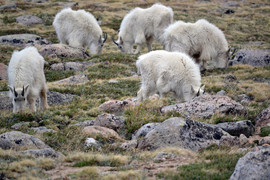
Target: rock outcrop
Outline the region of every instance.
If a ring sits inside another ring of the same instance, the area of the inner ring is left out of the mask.
[[[63,44],[50,44],[52,45],[47,45],[40,49],[39,52],[43,57],[56,58],[54,57],[67,58],[74,58],[83,59],[89,57],[89,54],[85,50],[81,48],[77,48],[73,47]]]
[[[10,45],[13,46],[24,47],[29,46],[42,45],[46,45],[51,44],[51,42],[39,36],[32,34],[13,34],[15,35],[10,35],[0,36],[0,44]]]
[[[220,139],[225,136],[231,136],[221,129],[214,126],[208,124],[182,118],[171,118],[166,120],[156,127],[146,135],[143,139],[138,142],[138,148],[148,150],[153,150],[158,148],[167,146],[184,148],[192,150],[197,151],[210,145],[215,144],[219,145]]]
[[[230,135],[234,136],[238,136],[238,137],[242,134],[243,134],[248,137],[254,134],[255,129],[253,125],[250,120],[246,120],[244,121],[230,122],[220,123],[216,125],[218,127],[229,133]]]
[[[230,97],[226,96],[213,95],[205,94],[207,95],[200,96],[195,98],[190,101],[185,103],[181,103],[174,105],[166,106],[161,109],[161,112],[165,113],[168,112],[174,111],[178,112],[186,117],[191,118],[199,119],[204,118],[211,118],[213,115],[218,114],[232,114],[245,115],[247,112],[244,106],[237,102],[231,99]]]
[[[270,166],[270,146],[266,147],[254,152],[249,152],[243,157],[239,159],[237,163],[233,174],[231,175],[230,180],[251,180],[255,179],[264,180],[269,180],[270,178],[270,170],[269,172]]]

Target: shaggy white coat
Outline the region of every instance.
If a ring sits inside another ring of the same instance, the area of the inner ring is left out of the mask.
[[[99,54],[102,52],[102,48],[104,44],[103,42],[102,35],[102,30],[99,25],[95,17],[90,13],[83,10],[81,10],[75,11],[70,8],[66,8],[68,9],[64,9],[58,13],[55,17],[53,24],[54,27],[60,43],[69,45],[73,47],[81,48],[88,47],[90,50],[91,54]]]
[[[175,96],[178,100],[182,100],[189,101],[194,97],[203,93],[204,91],[204,87],[200,88],[201,84],[201,79],[200,70],[197,64],[187,55],[183,53],[177,52],[170,52],[162,50],[156,50],[140,56],[137,61],[136,65],[138,72],[142,76],[141,87],[138,93],[138,101],[142,101],[146,99],[150,96],[158,92],[161,99],[167,92],[173,92]]]
[[[163,44],[163,35],[164,31],[173,21],[173,13],[172,9],[161,4],[155,4],[150,7],[145,9],[143,9],[138,7],[130,11],[124,18],[121,23],[117,41],[119,49],[124,53],[133,54],[133,43],[137,44],[137,48],[135,54],[140,53],[140,47],[146,44],[148,48],[148,52],[152,50],[152,44],[154,40],[156,40]]]
[[[23,111],[26,107],[28,102],[32,111],[36,111],[35,103],[37,98],[40,97],[40,109],[44,109],[48,108],[47,99],[47,90],[46,81],[44,73],[44,62],[45,62],[43,58],[35,47],[28,47],[20,51],[14,51],[11,58],[8,68],[8,77],[10,93],[10,97],[12,98],[13,108],[14,113]]]
[[[227,67],[229,57],[228,44],[224,34],[219,28],[205,20],[201,19],[194,23],[186,23],[182,21],[178,21],[168,27],[165,31],[164,35],[166,44],[165,49],[169,51],[177,51],[186,53],[195,58],[196,62],[201,65],[203,69],[222,68]]]

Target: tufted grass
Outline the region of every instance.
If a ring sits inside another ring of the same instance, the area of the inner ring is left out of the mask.
[[[187,165],[179,166],[176,173],[170,173],[162,172],[157,175],[157,177],[165,179],[182,179],[186,180],[191,179],[200,179],[204,180],[211,179],[220,179],[224,180],[229,179],[234,170],[236,164],[239,158],[243,156],[244,155],[240,153],[230,152],[232,150],[229,148],[222,147],[218,148],[217,146],[213,146],[203,150],[200,154],[200,158],[197,162],[193,163]],[[228,157],[228,153],[230,157],[229,159]]]
[[[234,167],[237,160],[242,154],[230,153],[230,149],[213,148],[207,149],[194,155],[197,161],[188,165],[180,166],[176,172],[172,171],[160,172],[156,177],[144,176],[144,172],[138,171],[136,166],[129,165],[131,159],[139,162],[150,161],[158,151],[150,152],[128,151],[118,148],[120,141],[98,137],[97,139],[103,146],[100,153],[96,150],[86,149],[83,145],[87,136],[82,133],[82,127],[70,127],[71,124],[95,119],[102,112],[97,108],[104,102],[112,99],[122,100],[136,96],[140,86],[140,78],[132,75],[137,72],[135,63],[139,55],[123,55],[113,43],[110,36],[116,35],[123,17],[129,10],[138,6],[146,8],[152,5],[156,1],[152,0],[145,2],[141,1],[113,0],[102,0],[95,2],[76,0],[79,4],[75,9],[84,9],[92,13],[102,21],[101,29],[109,35],[101,55],[92,55],[85,59],[72,59],[66,58],[46,59],[49,64],[45,66],[45,73],[49,89],[63,93],[70,93],[78,96],[72,102],[53,106],[48,110],[31,114],[14,115],[5,110],[0,110],[0,134],[12,130],[11,126],[19,122],[26,122],[30,124],[18,130],[38,137],[51,147],[72,159],[80,171],[66,176],[72,179],[146,179],[150,178],[173,179],[228,179]],[[159,2],[173,7],[175,20],[194,22],[203,17],[220,28],[224,33],[230,46],[235,48],[270,49],[270,25],[269,20],[270,9],[269,4],[266,0],[246,1],[237,1],[238,6],[227,6],[221,1],[171,1],[163,0]],[[225,116],[219,115],[214,116],[210,119],[201,121],[212,123],[243,120],[250,120],[254,122],[257,115],[270,104],[270,88],[268,83],[270,79],[270,67],[253,67],[246,65],[238,65],[224,69],[216,69],[206,72],[202,77],[202,81],[206,86],[206,92],[214,94],[221,90],[225,90],[228,96],[236,100],[236,96],[243,93],[250,96],[251,102],[245,106],[248,112],[246,116],[232,115]],[[26,3],[21,0],[15,2],[18,9],[0,12],[0,36],[14,34],[29,33],[41,36],[55,43],[59,43],[52,22],[55,14],[64,7],[62,3],[67,3],[67,0],[54,0],[44,3]],[[19,179],[41,179],[48,178],[45,172],[66,161],[58,159],[53,160],[48,158],[41,159],[20,155],[13,151],[0,149],[0,178]],[[123,115],[127,117],[126,127],[128,131],[127,138],[131,138],[131,134],[143,125],[150,122],[161,122],[171,117],[177,117],[182,115],[177,113],[167,114],[160,114],[160,108],[164,106],[178,103],[169,96],[161,100],[150,100],[126,110]],[[50,70],[48,66],[54,63],[71,61],[86,61],[94,63],[82,72],[67,71],[63,72]],[[85,73],[90,79],[89,83],[77,85],[56,85],[52,82],[80,73]],[[16,17],[26,14],[36,15],[44,20],[45,24],[29,26],[21,25],[15,22]],[[0,45],[0,62],[8,65],[13,50],[21,50],[21,47]],[[30,127],[44,126],[58,131],[54,133],[35,134]],[[192,156],[194,154],[184,153],[177,149],[161,149],[165,151],[184,156]],[[238,82],[229,82],[224,80],[227,75],[234,75]],[[0,81],[0,91],[7,91],[7,81]],[[106,165],[112,166],[114,172],[100,170]],[[155,42],[152,46],[154,50],[163,48],[160,44]],[[224,14],[228,9],[233,10],[232,14]],[[77,160],[72,154],[82,155]],[[109,83],[109,80],[117,80],[119,83]],[[147,52],[147,48],[142,48],[142,54]],[[1,5],[7,4],[7,1],[0,1]],[[265,134],[269,133],[267,127]],[[89,151],[94,161],[90,158]]]

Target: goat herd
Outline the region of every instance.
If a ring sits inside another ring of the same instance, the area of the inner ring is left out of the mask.
[[[194,23],[186,23],[182,21],[173,22],[173,13],[172,9],[161,4],[155,4],[149,8],[143,9],[138,7],[130,11],[122,20],[116,41],[112,39],[115,45],[120,49],[122,53],[136,54],[140,52],[141,46],[146,44],[148,49],[149,53],[139,56],[136,65],[138,72],[142,77],[141,89],[138,92],[138,101],[142,101],[146,99],[151,95],[158,92],[162,98],[167,92],[172,92],[177,99],[188,101],[194,97],[204,93],[204,86],[201,86],[201,79],[200,70],[216,68],[226,68],[229,57],[229,50],[227,41],[222,31],[214,25],[203,19],[199,20]],[[38,97],[40,97],[40,109],[44,109],[48,108],[47,99],[47,90],[46,81],[44,73],[44,59],[35,47],[26,47],[25,49],[13,52],[8,68],[9,85],[10,95],[12,98],[14,113],[24,111],[28,102],[32,111],[36,111],[35,102]],[[59,12],[55,17],[53,24],[60,43],[75,47],[89,48],[91,54],[100,54],[107,38],[107,33],[102,37],[103,32],[94,16],[90,13],[83,10],[74,10],[67,8]],[[151,51],[154,39],[163,45],[164,50]],[[133,53],[133,44],[137,45],[136,51]]]

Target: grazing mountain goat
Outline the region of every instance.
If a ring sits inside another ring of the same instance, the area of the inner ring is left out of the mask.
[[[133,43],[137,44],[137,48],[135,54],[140,53],[140,48],[143,44],[147,44],[148,51],[152,51],[152,44],[155,38],[158,41],[163,44],[163,35],[164,31],[173,21],[173,12],[171,8],[160,4],[155,4],[149,8],[143,9],[138,7],[130,11],[124,18],[121,23],[117,41],[113,41],[123,53],[133,54]]]
[[[140,56],[136,62],[136,66],[139,74],[140,72],[142,77],[142,82],[141,87],[138,93],[138,101],[142,101],[146,99],[151,95],[157,92],[160,94],[161,99],[165,93],[172,91],[177,99],[180,100],[184,99],[186,101],[190,101],[193,97],[198,96],[204,93],[204,86],[200,88],[201,84],[201,77],[199,68],[197,64],[187,55],[183,53],[177,52],[170,52],[162,50],[154,51],[145,54]]]
[[[172,51],[177,51],[186,53],[193,57],[196,61],[196,63],[200,64],[202,69],[222,68],[226,68],[229,58],[229,53],[228,44],[224,35],[222,31],[214,25],[203,19],[201,19],[194,23],[187,23],[180,21],[176,22],[168,27],[165,31],[164,36],[166,44],[165,46],[165,50]]]
[[[102,30],[99,25],[97,21],[92,14],[83,10],[73,11],[70,7],[59,12],[55,17],[53,24],[60,43],[69,45],[73,47],[79,47],[77,48],[85,47],[89,47],[91,54],[101,54],[103,46],[107,38],[107,34],[104,32],[104,40],[102,37]]]
[[[40,55],[35,47],[28,47],[20,51],[14,51],[11,58],[8,68],[8,77],[9,83],[10,97],[12,97],[13,109],[14,113],[18,112],[22,112],[26,107],[28,102],[30,106],[31,111],[36,111],[35,103],[38,96],[40,99],[40,109],[44,109],[48,108],[47,99],[47,89],[45,77],[44,72],[44,58]]]

